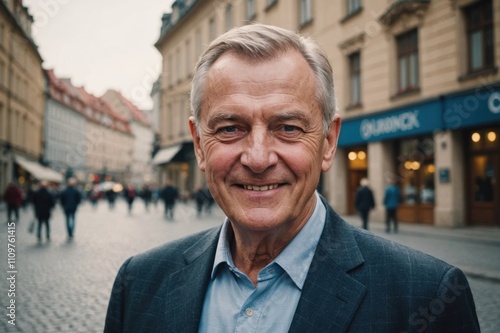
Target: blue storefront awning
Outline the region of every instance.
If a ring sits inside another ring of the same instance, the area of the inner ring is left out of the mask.
[[[420,135],[430,133],[435,130],[442,128],[441,103],[439,99],[429,101],[411,106],[407,106],[390,111],[361,118],[343,120],[338,147],[355,145],[370,142],[394,139],[400,137]]]
[[[422,135],[443,130],[453,130],[500,123],[500,84],[478,86],[474,89],[438,97],[427,101],[398,108],[364,117],[360,117],[343,120],[338,146],[342,147],[363,144],[376,141],[391,140],[399,138]]]

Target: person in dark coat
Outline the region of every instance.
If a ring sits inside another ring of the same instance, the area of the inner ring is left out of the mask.
[[[160,196],[164,202],[165,206],[165,213],[164,213],[168,220],[169,219],[173,219],[174,214],[174,210],[175,204],[179,194],[177,188],[173,186],[171,182],[168,180],[165,184],[165,186],[162,190]]]
[[[109,209],[112,210],[113,210],[115,205],[116,195],[115,191],[111,188],[105,192],[105,196],[107,200],[109,205]]]
[[[200,187],[195,188],[194,193],[194,198],[196,205],[197,212],[197,216],[200,217],[202,214],[203,207],[206,203],[207,197],[206,199],[206,194],[203,188],[204,187],[198,186]]]
[[[19,209],[23,201],[23,193],[21,189],[14,183],[10,183],[7,187],[3,195],[3,198],[7,205],[7,212],[8,222],[12,221],[12,215],[16,216],[15,217],[15,222],[19,221]]]
[[[386,209],[386,232],[389,233],[391,228],[391,220],[393,223],[393,229],[396,234],[398,231],[398,227],[397,210],[399,205],[401,201],[401,195],[399,189],[395,184],[395,180],[390,180],[389,185],[386,187],[384,195],[384,205]]]
[[[369,187],[368,179],[364,178],[360,182],[360,186],[356,194],[356,201],[355,205],[361,217],[363,225],[363,229],[368,230],[369,214],[370,210],[374,208],[375,206],[374,196],[372,191]]]
[[[132,213],[133,203],[135,199],[136,195],[136,193],[135,189],[133,185],[128,185],[126,189],[124,190],[124,194],[126,201],[128,205],[128,211],[129,215]]]
[[[61,193],[60,197],[60,201],[66,216],[66,221],[68,236],[71,240],[73,238],[75,225],[75,214],[78,207],[81,201],[81,194],[75,187],[76,183],[76,179],[70,178],[67,183],[67,188]]]
[[[40,242],[41,240],[41,233],[42,225],[45,224],[46,228],[46,240],[50,242],[50,222],[51,212],[55,204],[55,200],[53,195],[49,191],[47,187],[48,186],[47,182],[43,181],[40,184],[40,188],[34,193],[33,198],[33,203],[35,211],[35,215],[38,221],[38,226],[37,237]]]
[[[142,189],[141,193],[141,197],[144,203],[146,211],[149,211],[149,205],[151,201],[152,197],[152,191],[148,185],[146,184],[145,184]]]

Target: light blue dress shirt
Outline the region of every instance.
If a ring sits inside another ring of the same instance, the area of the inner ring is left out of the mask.
[[[326,210],[316,192],[316,205],[313,213],[308,221],[282,252],[270,263],[259,272],[257,288],[249,278],[235,267],[233,261],[227,237],[229,222],[226,218],[219,237],[211,279],[208,286],[204,301],[199,331],[204,333],[253,332],[271,332],[275,333],[288,332],[293,318],[310,265],[325,224]]]

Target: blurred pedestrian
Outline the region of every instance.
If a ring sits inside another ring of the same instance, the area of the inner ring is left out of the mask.
[[[167,219],[173,219],[174,215],[174,210],[176,201],[179,195],[177,188],[172,185],[171,181],[166,181],[165,185],[160,194],[160,196],[164,202],[165,208],[165,210],[164,215],[165,215]]]
[[[391,220],[393,223],[393,229],[396,234],[398,232],[398,228],[397,209],[401,201],[401,197],[399,188],[395,184],[394,180],[390,180],[388,185],[385,190],[384,197],[384,204],[386,211],[386,232],[389,233],[391,229]]]
[[[111,210],[113,210],[115,205],[116,197],[116,192],[111,188],[105,192],[105,196],[108,202],[109,208]]]
[[[142,189],[141,192],[141,197],[144,203],[146,212],[149,212],[149,205],[151,201],[152,197],[152,191],[149,186],[150,185],[145,184]]]
[[[96,185],[88,193],[88,197],[94,210],[98,207],[97,206],[99,198],[99,192]]]
[[[69,178],[67,182],[67,186],[65,190],[60,194],[60,201],[64,211],[66,218],[66,223],[69,240],[73,238],[75,225],[75,214],[78,207],[81,201],[81,194],[78,189],[75,188],[76,184],[76,178]]]
[[[19,220],[19,209],[23,201],[24,195],[22,190],[15,183],[11,182],[8,185],[3,195],[3,198],[7,205],[7,223],[13,221],[12,216],[13,214],[17,223]]]
[[[215,201],[208,187],[205,187],[204,190],[205,197],[206,203],[206,210],[207,214],[211,214],[212,207]]]
[[[45,180],[40,183],[39,189],[33,194],[33,203],[35,211],[35,215],[38,221],[38,225],[37,236],[39,243],[41,240],[41,235],[42,225],[45,225],[46,231],[46,240],[50,242],[50,219],[52,210],[55,205],[55,199],[52,193],[49,192],[48,188],[48,184]]]
[[[133,203],[135,199],[136,195],[136,193],[135,189],[133,185],[129,184],[124,191],[124,195],[128,206],[128,211],[129,215],[132,214]]]
[[[374,208],[375,206],[374,196],[372,191],[369,187],[369,183],[368,179],[364,178],[360,182],[360,186],[356,193],[356,198],[355,202],[356,208],[361,216],[363,228],[364,229],[368,230],[369,214],[370,210]]]
[[[201,217],[203,209],[203,207],[206,203],[206,194],[204,188],[200,186],[199,186],[195,188],[194,193],[194,199],[196,204],[197,216]]]

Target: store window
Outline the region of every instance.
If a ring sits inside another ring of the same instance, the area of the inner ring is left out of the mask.
[[[479,203],[495,202],[495,186],[497,186],[496,170],[498,170],[499,164],[497,155],[500,147],[500,130],[493,128],[474,131],[470,134],[469,140],[471,149],[471,175],[473,183],[473,189],[472,200]]]
[[[435,199],[435,183],[434,146],[434,141],[431,136],[425,137],[408,139],[400,141],[398,149],[399,153],[398,158],[399,162],[398,171],[400,179],[402,198],[403,203],[410,205],[421,204],[433,204]]]
[[[494,53],[493,18],[492,0],[487,0],[485,1],[480,1],[464,9],[466,20],[467,48],[469,72],[474,72],[491,68],[494,66]]]

